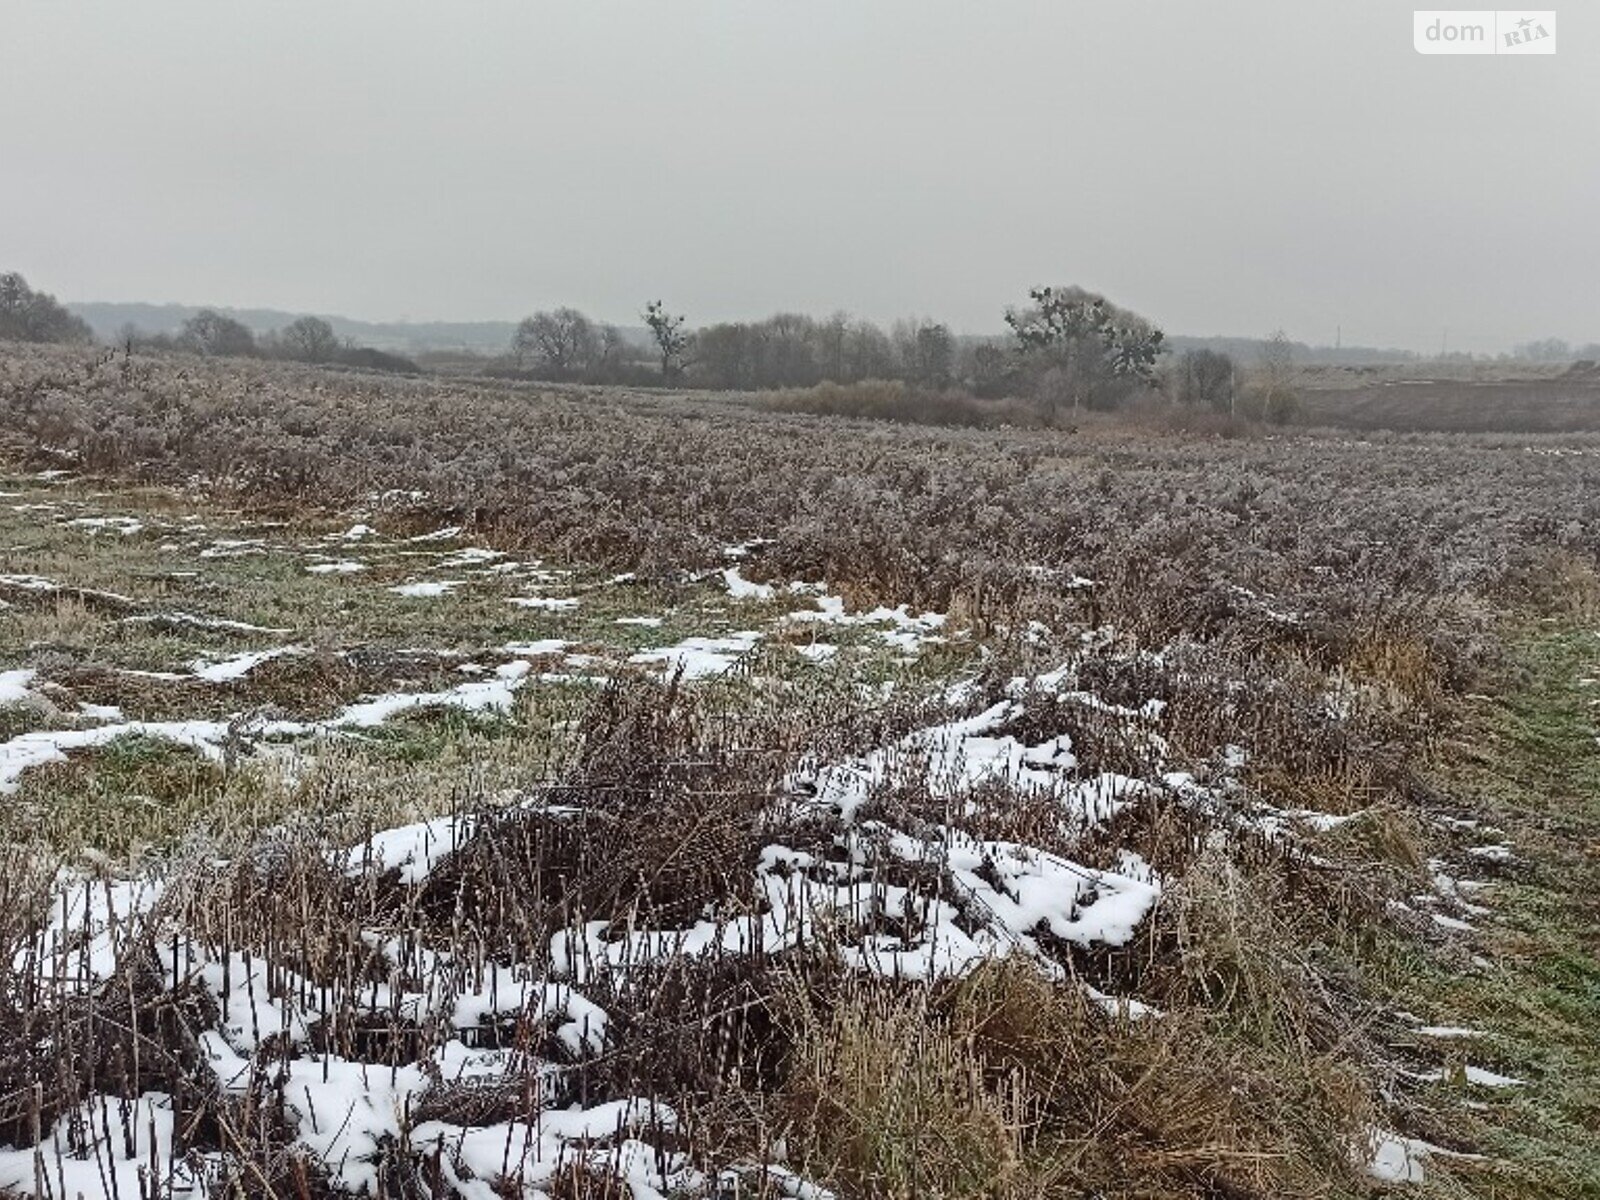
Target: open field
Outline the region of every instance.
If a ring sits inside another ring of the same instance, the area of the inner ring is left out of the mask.
[[[1600,1196],[1595,885],[1600,885],[1600,436],[1189,436],[1107,419],[1068,431],[938,430],[764,411],[736,400],[383,378],[269,364],[0,347],[0,1080],[0,1188],[18,1196],[749,1197],[1109,1197]]]
[[[1447,432],[1503,432],[1566,433],[1600,431],[1600,372],[1589,362],[1536,372],[1524,365],[1511,372],[1482,366],[1453,372],[1446,366],[1357,370],[1331,368],[1307,372],[1307,386],[1302,392],[1302,421],[1309,424],[1368,430],[1384,429]]]

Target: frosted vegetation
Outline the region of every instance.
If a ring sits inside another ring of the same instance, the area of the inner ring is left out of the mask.
[[[1540,829],[1442,755],[1515,680],[1512,631],[1537,618],[1594,671],[1596,499],[1558,449],[1592,452],[1582,439],[1207,440],[1103,426],[1085,433],[914,433],[656,397],[527,393],[221,364],[6,351],[0,362],[9,467],[0,480],[0,800],[7,854],[0,878],[0,1187],[15,1195],[464,1197],[1355,1195],[1380,1187],[1533,1195],[1579,1176],[1594,1145],[1560,1134],[1564,1087],[1592,1067],[1528,1043],[1477,991],[1522,969],[1507,937],[1550,850]],[[1577,702],[1560,745],[1574,756],[1595,751],[1589,711]]]

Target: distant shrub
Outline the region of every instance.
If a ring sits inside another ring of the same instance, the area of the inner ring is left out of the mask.
[[[411,375],[419,374],[421,369],[414,361],[402,356],[367,347],[351,347],[336,353],[335,360],[340,363],[352,367]]]
[[[981,400],[961,391],[936,391],[893,380],[870,380],[852,384],[823,383],[811,388],[783,390],[761,395],[752,402],[762,408],[824,416],[863,418],[911,424],[959,427],[994,428],[1002,426],[1038,426],[1040,420],[1035,410],[1019,402]]]
[[[1234,389],[1235,365],[1228,355],[1207,349],[1186,350],[1175,368],[1174,377],[1176,397],[1179,403],[1192,408],[1206,408],[1219,412],[1229,412],[1235,400]]]
[[[1281,426],[1293,423],[1297,420],[1302,410],[1301,402],[1297,391],[1284,388],[1269,391],[1258,384],[1244,390],[1238,402],[1238,415],[1252,421]]]
[[[1145,417],[1160,428],[1172,432],[1230,439],[1257,435],[1260,431],[1259,426],[1239,415],[1202,408],[1163,406],[1150,410],[1135,409],[1136,416]]]

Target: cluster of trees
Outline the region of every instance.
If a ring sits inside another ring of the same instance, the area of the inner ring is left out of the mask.
[[[1300,407],[1297,385],[1298,376],[1294,345],[1282,330],[1273,333],[1260,347],[1255,363],[1242,370],[1230,354],[1205,348],[1187,350],[1164,371],[1163,390],[1178,406],[1283,424],[1295,419]]]
[[[656,300],[641,314],[648,338],[591,319],[571,306],[535,313],[517,326],[510,348],[510,370],[539,379],[609,383],[680,383],[709,389],[766,390],[892,380],[928,392],[958,391],[980,399],[1025,400],[1048,422],[1067,412],[1111,410],[1144,393],[1189,408],[1280,422],[1291,420],[1297,408],[1293,343],[1280,331],[1263,344],[1257,361],[1241,371],[1233,356],[1213,349],[1192,349],[1167,362],[1164,332],[1142,317],[1077,286],[1033,288],[1028,304],[1006,311],[1009,339],[958,337],[942,322],[919,319],[900,321],[887,330],[842,312],[821,320],[797,313],[779,313],[760,321],[716,323],[696,330]],[[153,349],[174,349],[207,356],[251,356],[412,372],[419,368],[405,358],[341,341],[328,320],[305,315],[258,338],[240,319],[206,308],[186,320],[175,334],[146,335],[126,327],[120,341]],[[14,273],[0,276],[0,338],[36,341],[92,341],[89,325]],[[1574,357],[1571,346],[1554,340],[1517,348],[1522,357],[1548,360]]]
[[[691,331],[682,315],[670,313],[660,302],[652,302],[641,315],[650,341],[634,340],[616,326],[595,322],[573,307],[538,312],[520,322],[510,346],[509,360],[516,373],[539,379],[598,382],[668,381],[716,390],[756,390],[813,386],[824,381],[843,382],[898,379],[928,386],[949,387],[958,377],[958,344],[948,327],[931,321],[902,321],[886,332],[872,323],[840,313],[822,321],[803,314],[779,313],[760,321],[717,323]]]
[[[1535,362],[1566,362],[1586,360],[1592,361],[1600,360],[1600,343],[1594,342],[1575,347],[1561,338],[1549,338],[1519,344],[1513,348],[1512,357],[1519,360]]]
[[[129,347],[178,350],[210,357],[260,357],[319,364],[334,363],[371,369],[415,373],[420,369],[407,358],[340,341],[329,322],[316,316],[303,316],[258,338],[242,321],[211,309],[204,309],[185,321],[176,334],[146,334],[132,327],[125,327],[119,340]]]
[[[0,340],[39,342],[91,342],[93,335],[89,326],[46,293],[32,290],[22,275],[13,272],[0,275]]]
[[[596,323],[575,308],[564,307],[537,313],[519,323],[511,343],[511,355],[517,372],[553,380],[579,380],[599,382],[620,382],[630,367],[642,361],[641,349],[630,344],[621,330],[613,325]]]
[[[887,332],[871,322],[839,314],[820,321],[800,313],[778,313],[760,322],[722,322],[697,331],[688,350],[687,376],[691,382],[706,388],[748,390],[813,386],[821,382],[856,383],[868,380],[898,380],[933,388],[950,387],[957,375],[957,341],[948,327],[935,321],[900,321]]]
[[[1230,355],[1210,349],[1190,350],[1167,364],[1164,332],[1144,318],[1080,287],[1040,287],[1030,292],[1029,303],[1006,312],[1009,339],[958,337],[942,322],[912,319],[884,328],[841,312],[821,320],[803,314],[779,313],[760,321],[716,323],[694,330],[657,300],[641,314],[651,343],[636,342],[615,326],[596,323],[572,307],[536,313],[520,323],[509,350],[513,371],[533,378],[595,382],[666,382],[717,390],[768,390],[892,380],[934,393],[954,389],[980,399],[1022,399],[1050,422],[1067,412],[1112,410],[1143,394],[1188,407],[1281,422],[1295,413],[1293,345],[1281,331],[1265,343],[1259,361],[1242,374]]]

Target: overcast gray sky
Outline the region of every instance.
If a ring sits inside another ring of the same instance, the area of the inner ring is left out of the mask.
[[[933,2],[929,0],[600,0],[537,2],[0,0],[0,264],[63,298],[270,306],[383,320],[513,318],[561,302],[625,323],[655,296],[699,322],[792,309],[821,314],[840,308],[882,320],[918,312],[983,332],[1035,282],[1080,282],[1178,332],[1260,334],[1280,325],[1299,339],[1436,348],[1447,327],[1452,348],[1493,349],[1537,335],[1600,341],[1600,2],[1562,7],[1555,57],[1421,57],[1412,49],[1412,8],[1384,0]]]

